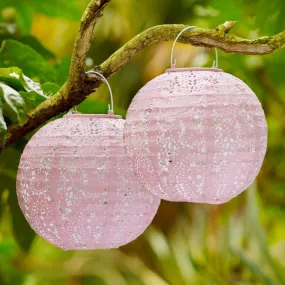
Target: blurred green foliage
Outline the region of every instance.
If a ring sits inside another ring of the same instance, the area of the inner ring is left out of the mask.
[[[268,150],[262,170],[253,186],[240,196],[226,204],[217,206],[181,203],[163,203],[152,225],[142,237],[118,250],[70,252],[63,252],[36,236],[25,220],[18,206],[15,187],[17,166],[23,149],[31,134],[0,153],[0,284],[25,285],[75,285],[110,284],[159,285],[170,284],[241,285],[260,284],[285,285],[285,209],[285,167],[284,152],[285,116],[284,49],[265,56],[232,55],[219,52],[219,64],[221,68],[245,81],[259,97],[265,111],[269,129]],[[88,2],[87,0],[52,0],[48,1],[26,0],[0,0],[0,128],[0,138],[4,141],[5,128],[14,122],[20,122],[28,111],[54,94],[67,78],[73,44],[81,15]],[[86,70],[103,61],[129,39],[145,29],[157,24],[180,23],[212,28],[228,20],[235,20],[239,22],[231,32],[241,37],[252,38],[275,34],[285,29],[285,4],[283,0],[163,0],[151,1],[113,0],[96,26],[94,39],[86,61]],[[136,92],[148,81],[163,72],[169,65],[171,43],[160,43],[147,49],[130,62],[117,74],[110,79],[115,99],[116,112],[123,115]],[[179,44],[176,51],[177,62],[181,66],[211,66],[214,54],[210,49],[192,47]],[[105,85],[77,107],[81,113],[106,113],[110,95]]]

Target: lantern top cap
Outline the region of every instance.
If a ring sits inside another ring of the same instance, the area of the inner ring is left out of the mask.
[[[166,73],[171,72],[180,72],[191,71],[189,72],[194,71],[206,71],[219,72],[223,72],[223,70],[215,67],[210,68],[210,67],[195,67],[191,68],[170,68],[165,71]]]
[[[95,118],[95,119],[99,118],[110,119],[121,119],[123,118],[119,115],[115,115],[110,112],[107,114],[87,114],[71,113],[64,115],[64,118],[78,118],[91,119]]]

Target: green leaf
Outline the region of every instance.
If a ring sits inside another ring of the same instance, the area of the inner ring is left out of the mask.
[[[47,1],[29,0],[24,1],[24,5],[19,5],[20,1],[16,0],[1,0],[0,4],[0,8],[15,7],[20,13],[20,15],[27,13],[27,11],[24,12],[23,9],[27,9],[27,7],[34,10],[34,11],[42,13],[52,17],[64,18],[73,21],[81,20],[80,19],[83,11],[78,4],[78,1],[74,0],[68,0],[70,1],[62,0],[51,0]],[[23,18],[21,21],[26,20],[24,21],[29,21],[28,17],[21,16]],[[23,30],[28,32],[28,29]]]
[[[7,67],[14,66],[18,66],[23,72],[25,74],[30,77],[35,81],[40,81],[44,82],[51,81],[51,82],[55,80],[56,74],[55,70],[52,66],[48,64],[42,56],[32,48],[27,45],[21,43],[12,39],[3,41],[2,46],[0,50],[0,66]]]
[[[67,81],[68,77],[69,70],[71,61],[71,57],[66,57],[61,60],[61,61],[56,67],[57,79],[57,83],[61,85],[62,85]]]
[[[55,94],[60,88],[59,86],[53,83],[49,82],[45,83],[41,86],[38,82],[35,82],[28,77],[23,74],[21,69],[17,67],[10,67],[8,68],[0,68],[0,81],[4,82],[8,85],[12,86],[15,89],[19,91],[19,93],[25,102],[27,110],[34,108],[44,101],[50,96]]]
[[[62,0],[53,0],[45,1],[31,0],[26,1],[31,3],[29,4],[37,11],[52,17],[64,18],[73,21],[80,20],[83,11],[82,11],[78,5],[78,1],[74,0],[68,0],[70,1]]]
[[[44,83],[41,87],[40,92],[33,91],[27,92],[21,91],[19,92],[24,100],[28,109],[29,110],[34,108],[44,101],[50,96],[54,95],[60,88],[59,86],[53,83],[47,82],[49,83]]]
[[[23,284],[23,281],[24,277],[22,273],[13,265],[13,260],[15,260],[15,253],[18,252],[17,244],[15,242],[10,236],[6,237],[2,235],[2,238],[0,244],[0,284],[3,285],[19,284]]]
[[[1,98],[0,100],[0,145],[2,144],[3,146],[6,142],[7,132],[7,127],[6,123],[4,119],[3,112],[3,108]],[[1,151],[0,153],[1,155]]]
[[[29,46],[39,53],[45,59],[49,61],[55,61],[56,59],[55,55],[41,44],[41,42],[36,38],[34,36],[28,35],[19,36],[18,34],[12,34],[5,32],[7,33],[1,33],[1,23],[0,26],[0,46],[4,40],[8,40],[9,39],[18,41]],[[13,27],[11,24],[10,27],[11,31],[13,28]]]
[[[0,23],[0,35],[3,36],[7,36],[12,35],[16,32],[16,28],[15,24],[9,23],[2,23],[4,22]],[[0,38],[1,40],[1,36]]]
[[[234,255],[238,257],[239,259],[244,265],[246,267],[257,277],[265,283],[262,284],[269,285],[273,285],[273,284],[270,279],[270,277],[268,277],[260,267],[259,264],[257,264],[252,261],[245,256],[241,250],[232,248],[231,251],[233,254]]]
[[[33,18],[33,14],[34,10],[33,7],[32,7],[26,3],[21,1],[22,2],[17,3],[16,10],[16,21],[17,25],[21,32],[22,33],[26,34],[30,33],[30,31],[32,26]]]
[[[45,83],[41,86],[41,87],[45,95],[50,96],[54,95],[55,94],[59,91],[60,87],[57,85],[53,83],[49,82]]]
[[[30,35],[24,35],[26,36],[19,37],[18,41],[19,41],[29,46],[38,52],[44,59],[49,60],[55,60],[56,58],[54,54],[42,45],[42,43],[38,41],[38,39]]]
[[[260,221],[260,213],[262,210],[262,206],[258,205],[258,195],[256,189],[256,183],[253,183],[246,192],[247,198],[247,208],[248,214],[247,221],[249,221],[249,233],[255,237],[255,242],[259,247],[260,253],[262,257],[268,264],[268,265],[272,270],[276,276],[276,280],[278,279],[281,284],[285,284],[285,279],[282,270],[279,265],[273,257],[270,251],[267,240],[266,233]]]
[[[28,86],[25,80],[23,75],[22,70],[17,67],[10,67],[8,68],[0,68],[0,81],[5,83],[10,86],[19,91],[20,90],[29,90]]]
[[[23,121],[25,117],[26,113],[25,107],[25,103],[23,99],[19,93],[15,90],[9,86],[2,83],[0,83],[0,96],[3,97],[5,101],[14,112],[16,113],[18,122],[21,124]]]
[[[16,192],[16,173],[20,158],[21,154],[22,153],[12,148],[3,150],[0,156],[0,163],[2,166],[0,169],[0,189],[8,189],[9,192],[8,201],[12,218],[12,227],[15,238],[20,247],[25,251],[28,251],[34,239],[35,235],[34,231],[31,228],[25,218],[18,204]]]
[[[0,81],[6,83],[18,91],[22,90],[29,91],[35,91],[38,93],[43,95],[43,92],[39,83],[34,81],[28,77],[23,74],[22,70],[17,67],[10,67],[8,68],[0,68]]]
[[[28,251],[35,237],[35,233],[34,232],[29,225],[24,216],[18,204],[18,200],[17,198],[15,185],[14,187],[9,189],[9,194],[8,201],[12,215],[12,222],[13,230],[16,240],[19,245],[24,251]],[[16,181],[13,180],[14,186]]]
[[[25,81],[27,85],[27,86],[26,90],[29,91],[34,91],[38,93],[39,94],[44,96],[43,92],[41,88],[41,85],[37,82],[34,81],[28,77],[24,75],[23,76]]]
[[[20,94],[24,100],[28,111],[34,108],[46,100],[46,97],[41,95],[34,91],[27,92],[21,91],[20,90]]]

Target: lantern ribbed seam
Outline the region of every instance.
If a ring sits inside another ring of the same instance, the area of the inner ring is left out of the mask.
[[[159,206],[160,199],[142,188],[133,172],[128,167],[128,163],[122,140],[124,124],[124,120],[91,116],[81,116],[77,114],[73,117],[72,115],[50,122],[42,128],[30,139],[23,152],[19,167],[17,179],[17,192],[20,206],[26,218],[34,230],[45,239],[63,250],[109,248],[116,248],[137,238],[147,227],[151,222]],[[106,193],[101,189],[108,189]]]
[[[153,156],[151,155],[149,155],[150,161],[154,172],[158,178],[158,184],[161,191],[167,195],[168,194],[164,191],[164,187],[162,183],[161,184],[161,179],[159,175],[158,174],[158,169],[157,169],[153,166],[155,165],[153,160]],[[168,173],[167,177],[167,181],[168,181],[169,175]],[[147,145],[149,146],[149,140]]]
[[[135,165],[142,184],[153,185],[149,191],[161,198],[171,201],[182,201],[208,203],[222,203],[226,202],[243,191],[249,179],[252,183],[260,168],[263,154],[266,150],[266,122],[261,105],[252,90],[241,80],[227,73],[208,70],[195,70],[181,69],[174,72],[167,72],[153,79],[142,88],[133,99],[127,113],[124,141],[127,154],[131,163]],[[256,135],[263,143],[256,146],[256,154],[251,146]],[[145,165],[148,158],[151,162],[151,166],[156,171],[151,175]],[[148,128],[143,128],[137,120],[142,120],[146,122]],[[143,152],[148,156],[146,160],[140,158]],[[144,142],[153,139],[146,147]],[[258,123],[252,124],[254,118],[258,119]],[[252,133],[252,128],[257,128],[255,134]]]

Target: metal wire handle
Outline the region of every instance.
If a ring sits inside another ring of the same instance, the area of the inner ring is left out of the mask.
[[[172,68],[175,68],[176,64],[176,60],[175,58],[173,62],[173,58],[175,45],[178,39],[181,35],[183,33],[187,30],[198,28],[197,26],[189,26],[185,28],[181,31],[180,32],[175,39],[172,47],[170,63]],[[215,49],[215,54],[216,58],[214,62],[213,63],[213,67],[218,67],[218,52],[216,48]]]
[[[109,90],[111,102],[111,107],[109,103],[108,105],[109,113],[114,113],[114,109],[113,98],[112,90],[109,83],[105,77],[100,73],[96,71],[92,70],[90,71],[85,72],[88,74],[88,73],[92,73],[100,76],[107,85],[107,86]]]

